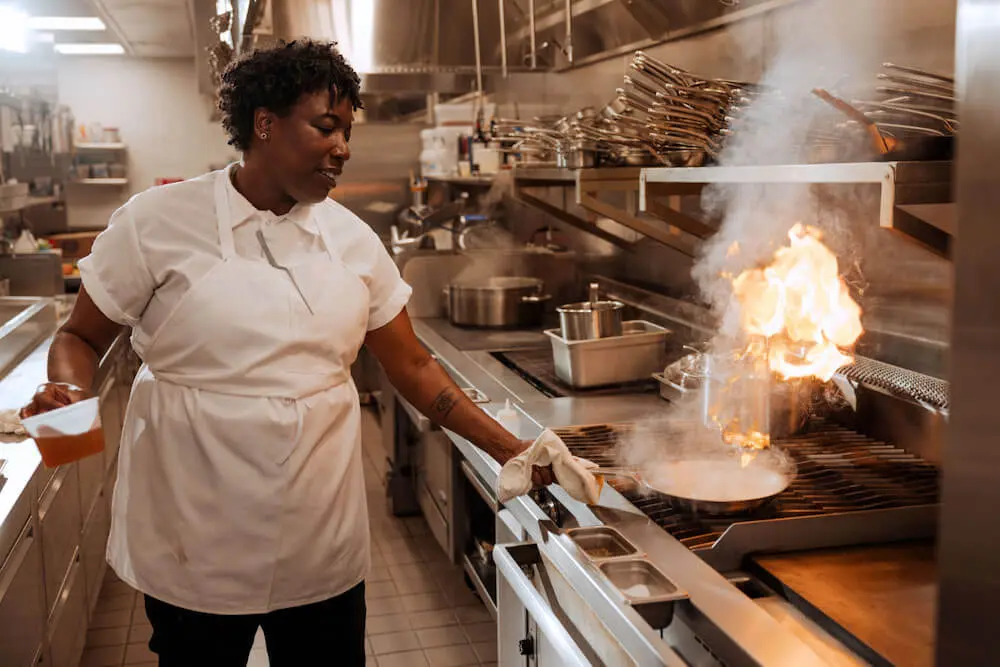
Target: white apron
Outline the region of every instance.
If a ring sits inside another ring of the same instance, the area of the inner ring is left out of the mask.
[[[215,180],[215,198],[221,254],[218,264],[188,291],[169,318],[150,339],[135,341],[147,364],[136,379],[126,419],[108,551],[109,561],[119,575],[139,590],[177,606],[210,613],[231,614],[259,613],[322,600],[344,592],[363,580],[369,564],[369,537],[360,445],[360,405],[349,371],[366,334],[369,296],[366,285],[343,265],[327,232],[318,225],[326,250],[291,268],[314,313],[309,311],[288,275],[264,262],[240,258],[234,249],[226,169]]]

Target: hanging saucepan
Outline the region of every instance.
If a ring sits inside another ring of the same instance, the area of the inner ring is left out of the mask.
[[[721,516],[751,513],[766,506],[789,487],[796,475],[795,464],[782,449],[772,447],[759,453],[744,466],[739,457],[728,452],[692,454],[688,457],[652,464],[643,469],[619,468],[596,468],[591,471],[599,477],[604,476],[625,477],[637,485],[641,491],[654,493],[664,498],[671,506],[688,513]]]

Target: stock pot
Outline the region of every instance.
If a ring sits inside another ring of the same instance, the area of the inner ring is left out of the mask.
[[[544,294],[544,282],[538,278],[506,276],[462,281],[449,284],[446,290],[446,307],[450,322],[456,326],[494,328],[532,328],[542,326],[545,306],[550,297]]]

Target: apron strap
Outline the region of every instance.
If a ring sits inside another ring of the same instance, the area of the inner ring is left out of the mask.
[[[227,185],[235,166],[235,162],[218,173],[215,184],[215,206],[222,259],[227,261],[236,257],[235,245],[232,228],[231,208]]]

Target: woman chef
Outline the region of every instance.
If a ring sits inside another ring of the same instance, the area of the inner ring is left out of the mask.
[[[123,325],[132,328],[132,343],[146,364],[134,382],[124,429],[107,557],[116,574],[142,593],[153,630],[150,646],[164,666],[244,667],[258,627],[263,629],[272,666],[364,665],[365,578],[369,565],[369,533],[360,444],[360,405],[349,370],[361,346],[368,345],[402,395],[431,419],[470,439],[502,463],[525,447],[471,402],[416,340],[404,307],[411,293],[376,234],[357,217],[327,197],[348,161],[353,114],[361,106],[358,76],[331,43],[300,41],[256,52],[230,66],[224,75],[219,106],[231,144],[243,152],[243,161],[224,170],[139,194],[118,210],[80,267],[83,286],[72,314],[51,347],[47,383],[24,410],[26,417],[88,397],[99,360]],[[536,470],[536,482],[551,482],[550,473]]]

